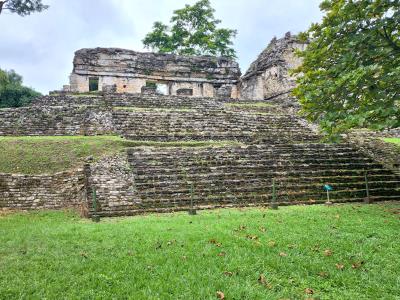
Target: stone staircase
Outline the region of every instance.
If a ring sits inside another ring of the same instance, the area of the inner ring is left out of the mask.
[[[152,147],[132,148],[127,151],[127,164],[130,168],[126,181],[118,186],[119,189],[129,187],[129,193],[125,190],[113,190],[112,184],[119,178],[109,178],[109,174],[102,175],[102,180],[108,184],[104,187],[99,186],[99,216],[131,215],[146,212],[165,212],[189,209],[192,204],[199,209],[222,207],[268,205],[273,199],[273,180],[275,184],[277,202],[282,205],[322,203],[326,201],[326,192],[322,189],[326,183],[334,187],[330,195],[333,202],[357,202],[366,199],[365,173],[367,174],[370,198],[374,201],[389,200],[400,200],[400,177],[364,155],[350,144],[329,144],[321,142],[321,136],[312,130],[306,122],[298,117],[293,107],[272,101],[262,102],[215,99],[198,99],[178,97],[132,95],[83,96],[46,97],[27,110],[42,110],[42,106],[52,112],[60,110],[66,130],[55,122],[52,130],[81,132],[83,126],[85,134],[102,134],[109,131],[122,135],[129,139],[148,141],[236,141],[241,143],[222,146],[218,144],[212,147],[177,147]],[[82,116],[77,120],[69,116],[79,112]],[[35,128],[35,121],[28,120],[31,128]],[[35,132],[41,132],[39,127]]]
[[[275,179],[276,185],[277,201],[282,204],[315,203],[325,202],[326,195],[322,185],[329,184],[335,189],[331,192],[331,199],[335,202],[363,201],[366,196],[365,173],[367,171],[371,199],[376,201],[393,199],[400,200],[400,178],[362,155],[348,145],[338,145],[306,143],[308,144],[267,145],[221,148],[187,149],[129,149],[128,157],[135,174],[136,187],[145,208],[157,208],[167,210],[189,208],[192,198],[196,208],[204,208],[231,206],[244,206],[266,204],[272,202],[272,180]]]

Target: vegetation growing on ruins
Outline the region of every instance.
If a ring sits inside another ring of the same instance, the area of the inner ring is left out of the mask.
[[[400,251],[396,237],[398,236],[400,206],[397,202],[372,205],[309,206],[284,207],[276,211],[264,209],[252,209],[203,211],[193,217],[185,213],[142,216],[131,218],[104,219],[99,223],[83,220],[73,213],[53,212],[20,213],[0,217],[0,252],[2,257],[0,267],[0,294],[4,299],[27,298],[67,299],[114,298],[155,299],[217,299],[217,292],[223,293],[226,299],[395,299],[400,289],[398,277]]]
[[[212,8],[209,0],[201,0],[191,6],[187,5],[182,9],[174,11],[170,26],[166,25],[160,22],[155,22],[153,26],[153,31],[147,34],[143,41],[145,46],[161,53],[172,53],[182,55],[215,55],[229,57],[233,58],[236,57],[236,52],[232,47],[234,37],[238,34],[236,30],[224,28],[217,28],[221,21],[215,18],[214,14],[215,10]]]
[[[178,108],[150,108],[136,107],[132,107],[125,106],[121,107],[113,107],[113,110],[120,111],[140,112],[186,112],[196,112],[196,110],[194,109],[182,107]]]
[[[16,13],[21,16],[25,16],[29,15],[34,12],[41,12],[47,9],[49,6],[42,3],[42,0],[4,0],[0,1],[0,14],[5,10],[6,10],[12,13]]]
[[[40,96],[40,93],[37,92],[30,88],[23,86],[23,78],[13,70],[8,71],[0,69],[0,108],[13,107],[18,107],[23,106],[30,103],[36,97]]]
[[[91,137],[83,136],[54,136],[50,137],[0,137],[0,173],[41,174],[52,174],[81,166],[85,159],[91,155],[95,160],[106,155],[111,155],[119,152],[128,147],[148,146],[159,147],[193,147],[216,146],[222,146],[236,143],[229,141],[220,141],[216,142],[212,141],[172,142],[152,142],[127,140],[116,136],[95,136]]]
[[[305,61],[297,71],[303,75],[298,80],[298,85],[294,93],[300,99],[304,113],[310,121],[318,122],[325,131],[332,136],[355,127],[367,127],[378,130],[400,126],[400,33],[399,29],[400,15],[400,1],[350,1],[346,0],[340,1],[324,0],[320,7],[326,14],[321,24],[313,24],[310,28],[302,37],[312,40],[306,51],[299,54]]]
[[[384,140],[387,142],[396,144],[400,146],[400,138],[385,138]]]

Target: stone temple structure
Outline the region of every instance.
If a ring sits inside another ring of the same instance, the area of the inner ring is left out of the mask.
[[[295,55],[295,49],[304,50],[308,44],[300,41],[297,37],[287,33],[285,37],[281,39],[274,38],[269,45],[259,56],[256,61],[253,62],[248,70],[242,78],[240,88],[241,98],[251,100],[258,100],[269,99],[289,92],[296,86],[295,78],[289,75],[289,70],[297,67],[301,65],[301,59]]]
[[[143,53],[128,50],[112,48],[79,49],[75,54],[73,71],[70,77],[70,85],[63,88],[67,91],[76,92],[102,91],[124,93],[155,93],[174,96],[179,95],[199,97],[220,97],[238,98],[237,86],[241,75],[238,63],[224,57],[200,56],[181,56],[169,54]]]
[[[284,205],[325,203],[326,199],[325,184],[332,185],[330,200],[335,203],[350,202],[400,200],[400,149],[395,145],[385,143],[380,137],[400,137],[400,131],[372,134],[370,131],[349,133],[341,143],[326,143],[316,127],[300,117],[296,101],[289,93],[295,83],[288,70],[299,65],[300,60],[294,56],[295,49],[302,49],[307,46],[289,33],[282,39],[274,39],[251,66],[242,79],[237,63],[224,58],[192,57],[136,52],[118,49],[83,49],[76,53],[71,81],[65,93],[57,92],[49,96],[39,97],[27,107],[0,109],[0,136],[119,136],[125,138],[126,148],[122,151],[99,158],[78,161],[75,169],[53,174],[37,174],[33,175],[0,173],[0,210],[19,210],[77,208],[85,216],[116,216],[155,212],[167,212],[183,210],[269,205],[274,202]],[[100,90],[89,95],[84,92]]]

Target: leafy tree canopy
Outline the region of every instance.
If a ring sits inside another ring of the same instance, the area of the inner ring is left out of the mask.
[[[34,12],[42,12],[42,11],[47,9],[49,6],[42,3],[42,0],[4,0],[2,1],[0,0],[0,14],[1,14],[3,10],[7,10],[11,12],[12,13],[16,13],[21,16],[25,16],[29,15]]]
[[[22,85],[23,80],[22,77],[12,70],[6,71],[0,69],[0,108],[11,107],[19,107],[27,104],[31,102],[33,98],[40,96],[40,94],[32,89]]]
[[[299,54],[304,60],[303,65],[295,71],[299,76],[298,85],[294,92],[301,102],[304,114],[312,121],[320,123],[322,129],[326,131],[332,137],[351,128],[360,127],[367,127],[378,130],[400,126],[400,1],[394,0],[324,0],[319,7],[326,13],[321,23],[312,25],[309,30],[301,35],[303,39],[307,39],[311,41],[307,49]]]
[[[174,11],[170,26],[164,24],[160,22],[155,22],[153,26],[153,31],[147,34],[143,42],[146,48],[150,48],[161,53],[172,53],[182,55],[219,55],[234,58],[236,54],[235,50],[231,47],[233,44],[232,39],[238,34],[236,30],[221,28],[216,27],[221,21],[214,17],[215,10],[212,8],[209,0],[200,0],[192,6],[186,4],[185,8]]]

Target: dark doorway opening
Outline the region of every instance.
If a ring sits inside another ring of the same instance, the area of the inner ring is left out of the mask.
[[[94,91],[98,91],[99,89],[99,78],[97,77],[89,77],[89,90],[90,92]]]

